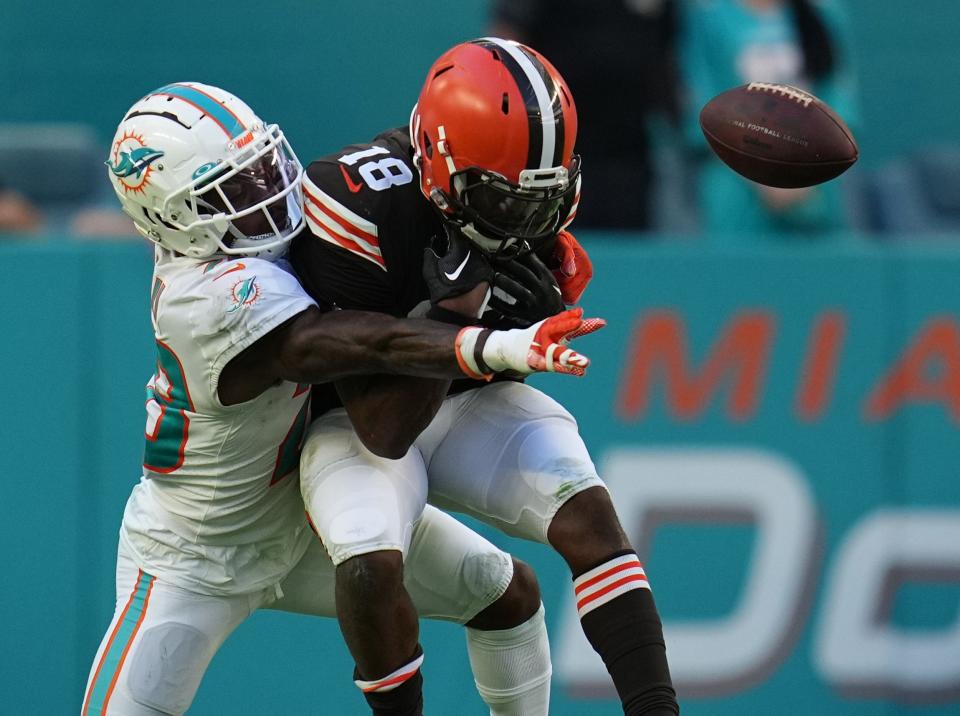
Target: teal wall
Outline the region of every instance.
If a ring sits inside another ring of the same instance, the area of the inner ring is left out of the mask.
[[[960,401],[960,250],[950,245],[887,251],[859,244],[797,251],[727,253],[677,245],[629,245],[585,237],[599,275],[587,294],[588,311],[607,317],[611,325],[582,343],[595,362],[585,380],[544,377],[537,382],[570,407],[615,496],[626,527],[643,553],[664,618],[675,672],[688,716],[756,713],[798,716],[946,716],[960,709],[960,540],[950,538],[960,527],[959,439]],[[4,648],[0,653],[3,713],[63,714],[77,711],[88,666],[112,612],[116,535],[123,503],[138,474],[142,446],[143,388],[153,365],[148,310],[151,254],[144,243],[81,243],[52,239],[0,243],[3,289],[0,401],[7,413],[0,423],[0,544],[4,546],[0,604]],[[213,662],[192,714],[363,713],[336,625],[302,616],[258,614],[233,635]],[[555,666],[553,714],[617,714],[608,686],[571,624],[570,583],[560,560],[543,547],[507,539],[484,532],[534,565],[543,586]],[[483,713],[470,678],[460,629],[449,625],[424,625],[427,713]],[[739,673],[717,676],[739,645],[700,649],[706,668],[689,652],[690,634],[707,639],[709,629],[734,628],[735,614],[755,625],[753,647],[771,633],[776,638]],[[833,614],[867,626],[847,640],[857,658],[881,654],[873,670],[854,678],[824,656]],[[913,392],[888,414],[871,409],[871,397],[904,355],[914,354]],[[708,479],[707,491],[782,485],[779,499],[757,513],[741,497],[719,510],[689,480]],[[843,562],[855,546],[873,545],[875,559],[889,557],[920,534],[918,551],[893,561],[876,588],[860,592],[863,559]],[[873,544],[863,541],[877,521],[908,508],[914,520],[904,534],[881,528]],[[749,583],[757,575],[781,597],[746,608]],[[843,612],[857,594],[874,597],[886,596],[860,611]],[[672,350],[686,367],[681,376],[656,359]],[[772,572],[763,572],[764,548],[775,548]],[[725,367],[712,383],[709,365]],[[767,538],[781,530],[779,548]]]
[[[123,113],[141,94],[172,81],[191,80],[220,85],[240,95],[268,119],[282,124],[303,159],[371,135],[386,126],[405,123],[425,71],[435,56],[453,43],[484,33],[488,9],[487,0],[418,0],[411,2],[277,0],[270,3],[201,3],[172,0],[140,6],[110,2],[64,3],[47,0],[0,0],[0,121],[80,121],[92,124],[106,143]],[[924,0],[906,11],[901,3],[845,0],[861,87],[862,125],[858,130],[864,166],[875,164],[915,146],[957,141],[956,117],[960,116],[960,63],[956,62],[954,30],[960,22],[960,6],[952,0]]]
[[[303,160],[345,144],[363,140],[388,127],[405,124],[430,63],[449,46],[483,33],[487,4],[482,0],[394,2],[371,0],[278,0],[267,3],[240,2],[228,3],[173,0],[142,5],[109,2],[65,3],[47,1],[0,0],[0,121],[82,121],[93,125],[104,143],[109,141],[124,112],[142,95],[172,81],[197,81],[220,86],[241,96],[267,121],[280,123]]]

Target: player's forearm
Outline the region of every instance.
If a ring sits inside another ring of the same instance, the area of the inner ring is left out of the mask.
[[[396,319],[377,313],[338,311],[323,313],[313,306],[289,321],[260,342],[272,351],[268,360],[269,369],[260,376],[271,384],[279,378],[299,382],[323,383],[352,375],[385,373],[437,378],[471,377],[489,379],[494,373],[513,372],[523,375],[543,371],[582,375],[589,363],[588,359],[567,346],[569,340],[594,332],[606,323],[601,319],[582,319],[582,309],[565,311],[526,328],[501,331],[469,327],[463,328],[423,319]]]
[[[336,388],[358,436],[366,447],[376,455],[396,460],[403,456],[423,430],[428,426],[440,407],[449,389],[450,380],[393,375],[350,376],[337,381]]]
[[[459,327],[423,319],[397,319],[384,314],[352,311],[336,311],[312,316],[293,326],[284,353],[284,378],[304,382],[321,383],[352,375],[384,373],[439,378],[451,378],[464,376],[457,359],[455,345]]]

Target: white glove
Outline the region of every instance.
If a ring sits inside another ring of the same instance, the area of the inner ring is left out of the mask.
[[[567,341],[593,332],[605,326],[606,322],[599,318],[582,319],[583,311],[579,308],[565,311],[534,324],[527,328],[502,331],[470,327],[464,328],[458,335],[456,342],[457,359],[464,373],[472,378],[490,380],[493,374],[508,371],[526,375],[536,372],[553,372],[582,376],[589,364],[588,358],[567,347]]]

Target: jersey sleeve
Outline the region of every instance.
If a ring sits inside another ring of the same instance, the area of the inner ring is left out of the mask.
[[[219,377],[224,367],[236,356],[281,324],[316,304],[306,293],[286,263],[245,258],[221,263],[207,275],[199,288],[202,300],[198,302],[194,322],[194,337],[210,366],[208,377],[211,394],[216,396]]]

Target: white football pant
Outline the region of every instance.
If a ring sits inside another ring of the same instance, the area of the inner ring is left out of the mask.
[[[412,528],[427,502],[446,510],[467,513],[511,535],[546,543],[549,525],[556,512],[569,498],[590,487],[603,486],[571,415],[556,401],[530,386],[514,382],[500,382],[445,398],[437,415],[404,457],[396,461],[376,456],[363,446],[343,408],[330,411],[312,423],[301,456],[301,488],[307,510],[335,565],[353,556],[389,548],[407,552]]]
[[[250,594],[223,596],[203,595],[164,582],[141,571],[121,545],[117,560],[117,597],[115,614],[93,662],[81,714],[108,714],[116,716],[155,716],[159,714],[182,714],[189,708],[211,659],[232,631],[257,609],[264,608],[335,618],[334,566],[320,542],[314,541],[292,571],[278,584]],[[404,571],[404,583],[422,617],[465,623],[501,596],[514,576],[511,557],[445,513],[428,506],[421,519],[412,526]]]

